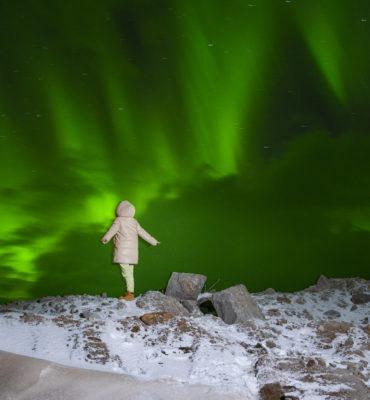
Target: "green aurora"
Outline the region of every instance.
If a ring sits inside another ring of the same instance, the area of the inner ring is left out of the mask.
[[[88,1],[5,0],[0,2],[1,35],[0,150],[0,233],[0,301],[55,295],[109,292],[108,296],[118,296],[124,289],[118,266],[112,265],[112,246],[103,246],[99,240],[114,218],[114,209],[121,199],[134,203],[138,222],[162,243],[156,248],[140,243],[140,259],[135,273],[137,293],[164,288],[172,271],[202,273],[208,276],[207,287],[223,288],[243,282],[252,293],[269,287],[292,292],[312,284],[321,273],[331,277],[359,276],[370,279],[370,110],[370,2],[366,0],[231,0],[227,2],[214,0],[118,0]]]

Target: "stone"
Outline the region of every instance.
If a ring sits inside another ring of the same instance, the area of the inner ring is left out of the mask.
[[[340,312],[339,312],[336,310],[329,310],[325,312],[324,311],[324,315],[328,318],[331,319],[340,318],[341,316]]]
[[[320,275],[315,285],[309,287],[304,291],[315,292],[320,292],[324,290],[333,289],[339,289],[343,290],[347,289],[347,287],[348,283],[347,283],[346,279],[342,279],[328,278],[323,275]]]
[[[126,308],[126,304],[124,302],[120,301],[119,301],[116,306],[117,309],[120,310],[124,309]]]
[[[94,312],[89,311],[85,311],[83,314],[84,318],[85,318],[90,321],[91,320],[97,320],[101,319],[101,316],[98,314]]]
[[[329,279],[323,275],[320,275],[317,281],[316,286],[320,289],[327,289],[331,287],[331,283]]]
[[[160,323],[164,323],[170,319],[174,316],[166,312],[155,312],[153,313],[148,313],[141,316],[140,319],[143,322],[147,325],[152,325]]]
[[[278,301],[282,304],[290,304],[291,302],[291,301],[287,295],[283,294],[282,296],[277,297],[277,301]]]
[[[176,298],[180,300],[194,300],[196,301],[202,289],[207,278],[206,276],[199,274],[185,273],[181,273],[173,272],[169,280],[166,290],[165,294],[172,297]]]
[[[351,298],[352,303],[357,304],[364,304],[370,301],[370,294],[364,293],[356,293],[358,294],[354,294]]]
[[[196,316],[202,316],[203,314],[200,309],[198,305],[196,300],[182,300],[181,303],[189,312],[191,315]]]
[[[264,295],[273,295],[277,293],[275,290],[275,289],[269,287],[269,288],[264,289],[263,291],[254,293],[254,295],[259,295],[257,296]]]
[[[149,291],[137,298],[136,305],[137,307],[153,311],[164,312],[170,313],[175,316],[187,316],[191,313],[180,303],[180,301],[170,296],[167,296],[162,293],[158,291]]]
[[[309,359],[306,364],[306,365],[308,368],[312,368],[316,366],[316,363],[314,359]]]
[[[252,319],[266,319],[255,300],[251,296],[244,285],[240,284],[216,293],[212,295],[212,302],[218,315],[225,323],[230,324],[245,322]]]
[[[284,397],[284,393],[280,383],[278,382],[274,382],[272,383],[268,383],[262,386],[262,387],[259,391],[260,396],[261,400],[279,400]]]
[[[272,316],[281,316],[281,312],[277,309],[270,309],[267,311],[267,315]]]

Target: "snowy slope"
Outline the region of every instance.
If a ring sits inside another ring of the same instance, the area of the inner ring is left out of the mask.
[[[162,379],[146,381],[126,375],[65,366],[48,361],[33,358],[0,351],[0,400],[104,400],[191,400],[246,400],[244,395],[220,393],[216,388],[204,385],[185,385],[169,379]]]
[[[140,320],[140,316],[153,310],[136,307],[136,301],[130,302],[90,295],[43,298],[39,300],[12,303],[0,306],[0,350],[34,357],[70,366],[123,374],[149,382],[160,379],[170,379],[185,385],[199,384],[213,386],[220,393],[240,395],[246,399],[267,398],[263,388],[266,383],[278,382],[285,396],[307,400],[324,399],[370,399],[369,384],[370,348],[369,303],[354,304],[351,298],[355,293],[370,293],[370,282],[358,278],[326,280],[326,285],[317,284],[303,291],[294,293],[278,293],[270,290],[252,295],[266,316],[266,321],[252,321],[243,324],[227,325],[219,318],[212,315],[197,317],[175,317],[162,324],[147,326]]]

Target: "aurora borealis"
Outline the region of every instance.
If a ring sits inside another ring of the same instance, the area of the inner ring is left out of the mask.
[[[124,290],[118,267],[112,265],[112,248],[102,246],[99,239],[113,221],[115,207],[120,200],[128,200],[136,206],[136,217],[142,226],[162,243],[156,249],[140,242],[139,263],[135,271],[137,292],[164,287],[172,271],[202,273],[208,276],[207,287],[217,282],[216,289],[243,282],[251,292],[269,287],[289,291],[298,290],[313,283],[321,273],[331,277],[359,276],[370,279],[370,112],[370,5],[369,1],[329,0],[254,1],[180,0],[136,1],[118,0],[62,2],[7,0],[0,2],[1,35],[0,152],[1,167],[0,194],[1,199],[0,294],[2,301],[75,293],[119,295]]]

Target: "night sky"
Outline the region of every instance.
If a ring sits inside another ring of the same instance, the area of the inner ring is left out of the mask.
[[[103,246],[99,240],[113,221],[115,207],[120,200],[128,200],[136,206],[136,218],[161,244],[155,248],[140,240],[139,263],[135,270],[136,293],[164,288],[172,271],[201,273],[209,276],[205,286],[219,290],[242,282],[252,293],[270,287],[284,291],[297,291],[313,283],[321,273],[329,277],[370,277],[370,2],[366,0],[142,0],[60,1],[4,0],[0,2],[0,302],[52,295],[105,293],[117,297],[125,290],[118,266],[112,264],[113,244]]]

